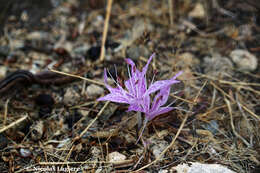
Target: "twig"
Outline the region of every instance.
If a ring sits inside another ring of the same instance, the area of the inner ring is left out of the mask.
[[[5,111],[4,109],[4,116],[3,125],[5,126],[6,125],[7,115],[8,111],[8,107],[9,99],[7,99],[7,100],[4,107]]]
[[[88,130],[98,118],[103,112],[110,102],[108,100],[103,107],[99,112],[95,118],[96,119],[93,119],[91,123],[82,131],[80,135],[74,138],[73,142],[81,138]],[[69,162],[66,162],[70,156],[75,147],[74,146],[73,144],[71,148],[65,159],[65,162],[61,162],[63,163],[67,165],[68,165]],[[61,165],[63,165],[62,163]]]
[[[249,143],[240,135],[236,132],[233,121],[232,108],[231,110],[230,101],[229,100],[225,98],[226,99],[224,99],[227,105],[230,117],[230,121],[233,132],[238,138],[242,140],[245,144],[246,145],[249,147],[251,147]]]
[[[173,26],[173,21],[174,17],[173,12],[173,0],[168,0],[169,8],[170,22],[171,26]]]
[[[171,96],[182,101],[192,104],[197,104],[193,101],[191,101],[177,96],[171,93],[170,96]]]
[[[0,133],[1,133],[14,126],[27,119],[28,117],[28,115],[27,115],[23,117],[22,117],[14,122],[0,129]]]
[[[83,130],[79,136],[80,139],[88,130],[99,117],[103,112],[110,102],[108,100],[100,111],[95,118],[96,119],[93,119],[91,123]]]
[[[49,69],[50,71],[60,74],[73,77],[81,79],[91,83],[97,84],[103,86],[105,86],[105,84],[97,81],[93,80],[83,77],[80,76],[67,73],[58,71],[53,69]]]
[[[101,52],[100,57],[100,61],[103,61],[104,60],[105,52],[105,44],[107,36],[108,26],[109,26],[109,22],[111,11],[112,4],[113,0],[108,0],[108,2],[106,10],[106,16],[104,26],[102,38]]]
[[[234,102],[236,101],[229,95],[225,93],[222,89],[217,86],[211,81],[210,84],[212,85],[218,90],[225,96],[232,100]],[[245,106],[241,104],[240,104],[242,108],[248,112],[249,113],[255,118],[259,121],[260,121],[260,117],[259,117]]]
[[[99,163],[108,164],[119,165],[128,163],[132,163],[134,161],[132,160],[125,160],[121,161],[108,161],[110,162],[104,161],[87,161],[71,162],[39,162],[40,165],[63,165],[67,164],[65,165],[80,164],[92,164]]]

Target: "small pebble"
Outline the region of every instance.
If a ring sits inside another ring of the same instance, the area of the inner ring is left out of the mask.
[[[239,70],[246,71],[252,71],[256,70],[258,62],[256,56],[252,54],[246,50],[238,49],[234,50],[230,53],[230,56],[233,62],[235,63]]]
[[[0,78],[4,78],[6,75],[7,71],[7,67],[5,66],[1,66],[0,69]]]
[[[143,57],[149,57],[149,52],[147,48],[143,46],[138,46],[134,45],[126,49],[126,54],[127,58],[131,58],[133,60],[137,60],[140,59],[138,58],[142,56]]]
[[[124,161],[126,158],[126,156],[118,152],[111,152],[113,153],[109,153],[108,158],[109,161],[111,162],[115,162]]]
[[[91,159],[92,161],[97,160],[99,160],[101,153],[102,153],[99,147],[93,146],[92,146],[90,150],[91,155]]]
[[[65,93],[64,95],[63,102],[67,105],[74,105],[80,97],[79,93],[78,93],[72,88],[68,88]]]
[[[101,46],[94,46],[89,49],[88,50],[86,54],[86,57],[92,60],[93,61],[97,60],[99,58],[101,50]]]
[[[174,167],[170,170],[179,173],[203,173],[235,173],[235,172],[219,164],[204,164],[196,162],[192,162],[194,163],[190,163],[186,164],[187,163],[180,164],[175,167]]]
[[[0,134],[0,150],[4,149],[8,144],[9,142],[8,138],[6,138],[6,136],[2,134]]]
[[[54,102],[54,100],[51,95],[47,94],[39,94],[35,99],[35,103],[40,106],[53,106]]]
[[[91,97],[98,96],[104,93],[104,89],[103,88],[99,86],[94,84],[90,84],[87,88],[86,91],[87,95]]]
[[[30,156],[31,155],[31,151],[28,149],[20,148],[20,152],[21,156],[25,158]]]
[[[189,16],[191,17],[200,18],[204,18],[206,13],[205,14],[205,10],[202,4],[201,3],[197,3],[194,8],[190,13],[189,11]]]
[[[38,121],[37,123],[31,126],[31,138],[36,141],[41,139],[43,135],[44,127],[43,121]]]
[[[207,75],[216,76],[214,77],[225,76],[223,75],[228,74],[232,75],[233,71],[233,64],[229,58],[222,56],[218,54],[214,54],[210,57],[211,56],[207,56],[203,58],[204,62],[203,62],[202,66],[204,69],[204,71]]]

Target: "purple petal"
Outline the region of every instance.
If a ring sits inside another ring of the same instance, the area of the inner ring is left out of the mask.
[[[159,109],[150,113],[146,114],[145,115],[148,120],[151,120],[157,116],[161,114],[162,114],[166,113],[174,109],[173,107],[160,107]]]
[[[119,103],[128,103],[130,102],[130,98],[122,97],[121,95],[115,94],[109,94],[105,96],[98,99],[96,100],[101,101],[109,101]]]
[[[150,108],[150,96],[148,95],[149,96],[144,96],[143,100],[143,104],[142,105],[144,109],[144,112],[149,112]]]
[[[156,95],[152,104],[151,111],[153,111],[157,110],[160,106],[164,105],[167,101],[170,93],[170,86],[165,87],[167,88],[162,88],[158,94]]]
[[[132,67],[136,65],[135,64],[131,59],[127,58],[125,60],[127,64],[131,65]]]
[[[140,104],[132,104],[129,106],[127,111],[134,111],[143,112],[143,109],[138,105]]]
[[[148,95],[161,89],[173,84],[178,83],[181,81],[173,80],[160,80],[162,81],[157,81],[150,86],[146,92],[145,95]]]
[[[131,85],[131,83],[130,79],[124,82],[124,83],[127,90],[128,90],[131,95],[135,95],[135,90],[133,85]]]
[[[169,80],[174,80],[184,72],[182,71],[179,72],[172,78]]]
[[[175,79],[184,72],[181,71],[179,72],[173,77],[169,80],[165,80],[157,81],[154,83],[150,85],[150,86],[144,95],[148,95],[161,89],[176,83],[178,83],[181,81],[175,80]]]
[[[149,65],[151,61],[155,55],[155,53],[153,53],[148,60],[146,65],[144,66],[142,70],[142,74],[145,75],[147,71]]]

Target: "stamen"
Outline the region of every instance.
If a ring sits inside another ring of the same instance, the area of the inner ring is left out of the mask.
[[[109,75],[111,79],[112,77],[113,82],[118,85],[117,80],[116,82],[113,76],[112,76],[109,70],[107,70],[107,71]]]
[[[129,65],[127,65],[128,74],[130,82],[130,83],[132,90],[134,93],[135,94],[133,85],[132,80],[132,78],[130,72]],[[133,74],[132,73],[132,75],[133,75]]]
[[[117,81],[118,83],[118,78],[116,65],[114,64],[115,72]]]
[[[152,85],[155,78],[155,75],[158,73],[157,70],[154,70],[153,77],[150,85]]]

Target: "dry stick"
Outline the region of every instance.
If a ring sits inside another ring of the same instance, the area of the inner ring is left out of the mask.
[[[199,73],[195,72],[194,73],[194,74],[199,75],[206,78],[217,81],[223,84],[238,85],[244,85],[249,86],[247,85],[254,86],[260,86],[260,83],[254,83],[240,82],[241,81],[237,82],[234,82],[222,80],[218,79],[214,77]]]
[[[170,22],[171,26],[173,26],[173,17],[174,19],[173,12],[173,0],[168,0],[169,8]]]
[[[80,76],[67,73],[58,71],[53,69],[49,69],[50,71],[60,74],[73,77],[81,79],[86,81],[92,83],[103,86],[105,86],[105,84],[104,83],[93,80],[83,77]]]
[[[250,144],[241,136],[236,132],[233,121],[232,109],[231,108],[230,101],[228,99],[224,98],[225,101],[227,105],[230,116],[230,121],[233,132],[238,138],[242,140],[245,144],[246,145],[249,147],[250,147]]]
[[[7,99],[7,100],[4,107],[5,111],[4,109],[4,117],[3,124],[5,127],[7,118],[8,111],[8,107],[9,99]]]
[[[14,126],[27,119],[28,117],[28,115],[27,115],[23,117],[22,117],[14,122],[0,129],[0,133],[1,133]]]
[[[131,159],[127,160],[119,161],[108,161],[110,162],[104,161],[83,161],[75,162],[77,161],[71,162],[39,162],[40,165],[62,165],[67,164],[65,165],[78,164],[94,164],[99,163],[108,164],[119,165],[124,164],[131,163],[134,161]]]
[[[171,93],[170,96],[171,96],[182,101],[192,104],[197,104],[194,102],[189,100],[176,96],[175,95]]]
[[[218,90],[225,96],[232,100],[234,102],[236,101],[234,100],[233,99],[233,98],[222,90],[222,89],[217,86],[211,81],[210,84],[212,85]],[[254,113],[246,107],[245,106],[241,104],[241,107],[245,110],[255,118],[259,121],[260,121],[260,117],[259,117]]]
[[[184,118],[181,125],[180,126],[174,138],[170,144],[171,145],[169,145],[165,148],[163,152],[161,152],[159,156],[152,162],[146,165],[135,171],[136,172],[138,172],[154,164],[159,161],[164,154],[171,148],[172,148],[175,142],[183,128],[185,123],[186,122],[188,117],[190,114],[191,113],[187,113]],[[202,90],[205,86],[207,82],[207,80],[200,89],[194,100],[196,102]],[[191,109],[192,111],[193,106],[192,104]]]
[[[98,118],[103,112],[110,102],[108,100],[103,107],[99,112],[95,118],[83,131],[80,135],[75,138],[74,141],[82,137],[88,130]],[[66,162],[70,156],[74,148],[75,148],[74,145],[73,145],[70,150],[65,159],[65,162],[62,162],[68,166],[68,163],[70,162]]]
[[[112,4],[113,0],[108,0],[108,2],[106,10],[106,16],[104,26],[102,38],[101,52],[100,57],[100,61],[103,61],[104,60],[105,52],[105,45],[107,34],[109,23],[109,22],[111,11]]]
[[[97,115],[93,121],[92,119],[92,121],[83,131],[79,136],[80,139],[88,130],[98,118],[103,112],[110,102],[111,101],[107,101],[100,111]]]

